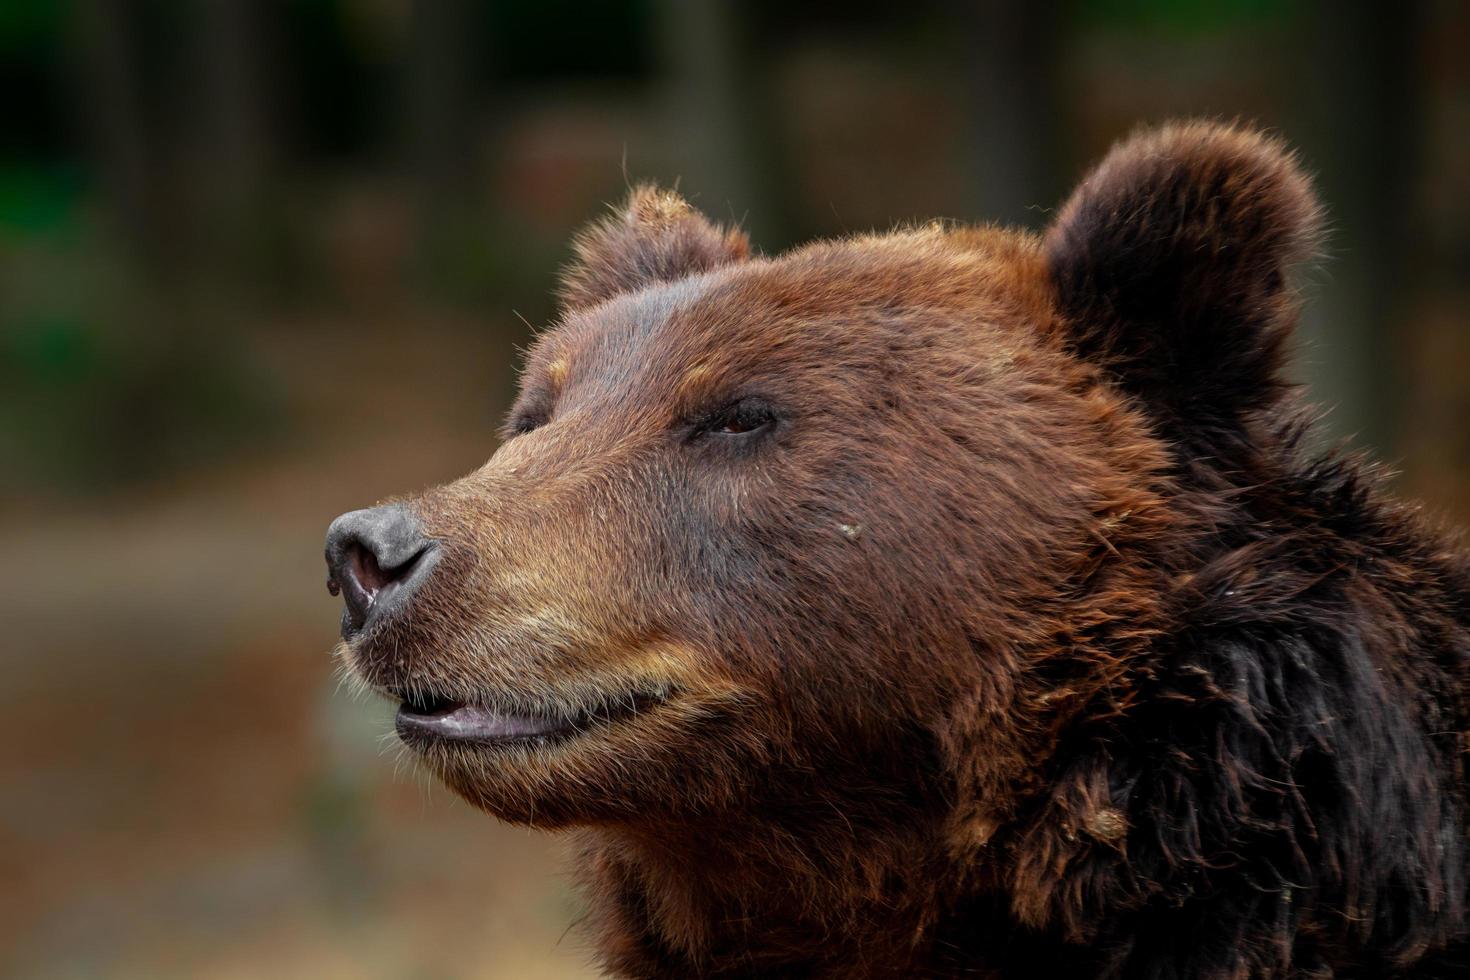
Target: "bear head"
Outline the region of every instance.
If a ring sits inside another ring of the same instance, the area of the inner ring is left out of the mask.
[[[1161,601],[1181,563],[1179,484],[1191,458],[1228,459],[1283,399],[1280,363],[1295,311],[1289,272],[1313,247],[1318,211],[1304,175],[1277,141],[1237,127],[1185,122],[1124,141],[1084,180],[1044,234],[938,224],[809,245],[775,257],[752,256],[742,233],[712,224],[673,193],[646,187],[576,240],[558,322],[536,339],[499,449],[473,474],[394,504],[432,554],[404,602],[349,621],[340,654],[353,675],[401,702],[398,734],[431,770],[466,799],[505,819],[547,826],[782,825],[858,837],[897,822],[924,823],[955,852],[979,849],[1039,787],[1059,743],[1128,708],[1149,648],[1169,625]],[[1077,817],[1097,838],[1109,837],[1108,812]]]

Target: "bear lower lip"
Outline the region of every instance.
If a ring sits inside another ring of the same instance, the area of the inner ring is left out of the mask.
[[[400,706],[396,719],[396,730],[407,741],[432,741],[489,744],[545,742],[576,736],[627,718],[654,707],[667,699],[667,695],[629,694],[611,701],[605,706],[562,714],[506,711],[483,705],[468,704],[430,696],[405,699]]]
[[[544,737],[565,731],[572,727],[570,722],[562,719],[504,712],[478,705],[456,704],[437,705],[424,710],[404,702],[397,713],[396,726],[400,733],[411,734],[452,741],[500,742]]]

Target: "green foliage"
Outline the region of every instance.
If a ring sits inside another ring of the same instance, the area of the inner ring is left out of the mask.
[[[32,239],[39,237],[55,238],[75,233],[77,226],[75,211],[80,203],[82,188],[79,176],[73,167],[41,167],[12,164],[0,166],[0,241]]]
[[[59,45],[72,4],[61,0],[8,0],[0,5],[0,57],[8,58],[38,51],[52,51]]]
[[[481,36],[487,38],[489,74],[496,78],[522,80],[575,77],[643,76],[649,71],[654,59],[651,44],[657,23],[651,0],[624,0],[588,3],[583,0],[498,0],[483,7],[487,22]]]
[[[100,484],[151,476],[249,444],[274,429],[278,412],[271,383],[237,346],[231,331],[221,328],[218,314],[186,316],[177,299],[143,286],[114,249],[108,248],[90,219],[81,182],[71,172],[12,166],[0,168],[0,360],[0,454],[6,458],[0,489],[31,485],[95,489]]]
[[[1074,5],[1075,14],[1096,26],[1141,30],[1159,30],[1184,34],[1201,34],[1283,22],[1300,15],[1302,0],[1083,0]]]

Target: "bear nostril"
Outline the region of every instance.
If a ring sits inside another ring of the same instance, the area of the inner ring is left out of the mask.
[[[334,521],[328,531],[325,554],[329,570],[327,588],[332,595],[342,594],[345,606],[342,628],[345,637],[356,633],[387,606],[401,603],[427,574],[436,550],[435,543],[422,535],[416,518],[403,506],[392,505],[346,514]]]
[[[375,554],[356,542],[349,546],[348,567],[364,592],[373,598],[392,579],[380,566]]]

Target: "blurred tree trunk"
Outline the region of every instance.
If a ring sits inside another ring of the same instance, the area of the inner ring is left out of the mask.
[[[246,0],[207,0],[200,8],[201,51],[203,56],[204,98],[199,102],[200,130],[205,136],[212,206],[233,219],[243,217],[264,198],[275,159],[275,128],[271,120],[270,31],[266,21],[273,6]]]
[[[202,90],[194,107],[198,120],[194,130],[203,138],[199,153],[202,175],[203,251],[220,266],[224,279],[237,282],[260,271],[261,262],[267,257],[271,211],[271,179],[277,159],[277,130],[272,115],[272,53],[275,26],[268,21],[276,6],[248,0],[207,0],[199,9]]]
[[[480,24],[475,15],[477,6],[469,0],[415,0],[412,11],[406,120],[410,144],[407,155],[418,206],[420,259],[425,273],[433,280],[442,263],[480,219],[480,194],[473,184],[479,173],[481,128],[478,124],[474,94],[474,56]]]
[[[1401,398],[1400,324],[1405,294],[1407,232],[1414,205],[1411,195],[1420,137],[1418,55],[1425,9],[1417,0],[1388,4],[1362,0],[1340,3],[1316,0],[1303,23],[1309,26],[1301,140],[1328,208],[1329,234],[1323,286],[1315,291],[1303,327],[1305,377],[1317,400],[1333,409],[1326,422],[1333,437],[1355,436],[1362,445],[1392,452]]]
[[[665,70],[668,131],[681,184],[693,203],[717,221],[742,223],[757,241],[769,241],[772,217],[762,198],[757,164],[766,133],[752,122],[748,114],[759,111],[758,101],[746,98],[745,35],[739,6],[728,0],[660,0],[660,49]]]
[[[969,116],[971,218],[1034,227],[1044,223],[1045,210],[1056,206],[1062,193],[1059,121],[1062,115],[1058,79],[1058,56],[1063,30],[1058,5],[1034,0],[956,0],[954,13],[960,26],[957,52]]]
[[[155,273],[164,260],[169,236],[159,217],[154,176],[160,162],[150,146],[150,126],[144,110],[138,50],[139,0],[82,0],[77,9],[81,116],[106,204],[127,255],[146,274]]]

